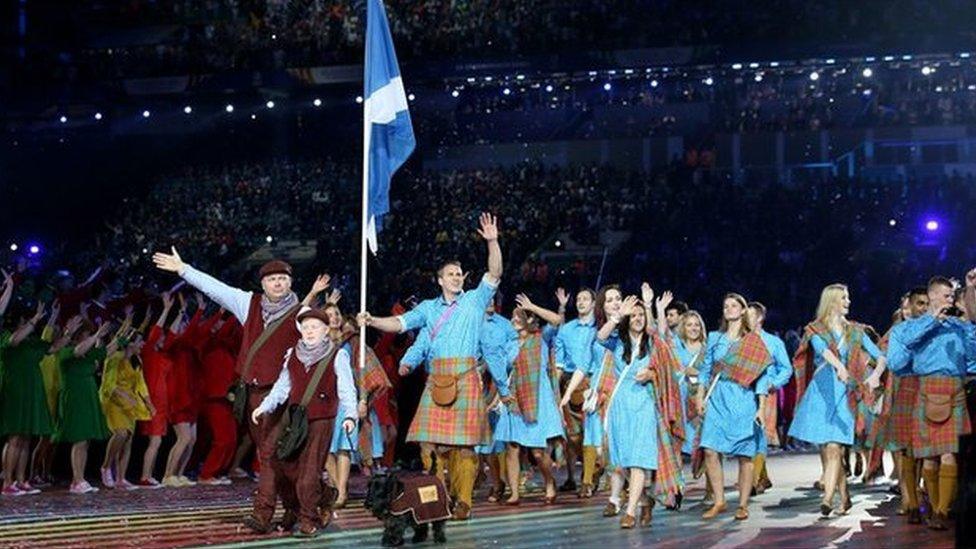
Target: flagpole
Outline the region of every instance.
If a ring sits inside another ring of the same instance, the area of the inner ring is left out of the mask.
[[[360,265],[360,311],[364,313],[367,309],[367,272],[369,197],[369,161],[370,133],[369,111],[370,103],[367,95],[363,102],[363,136],[362,187]],[[358,366],[361,372],[365,368],[366,350],[366,328],[365,324],[359,327],[359,362]],[[368,66],[365,55],[368,55],[368,47],[365,47],[364,64],[364,68]]]

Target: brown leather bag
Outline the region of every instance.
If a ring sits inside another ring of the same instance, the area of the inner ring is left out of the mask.
[[[946,422],[951,416],[955,401],[958,395],[938,394],[922,394],[924,415],[926,420],[931,423],[940,424]]]
[[[435,404],[442,407],[450,407],[455,403],[458,397],[458,376],[453,374],[430,374],[431,391],[431,395]]]

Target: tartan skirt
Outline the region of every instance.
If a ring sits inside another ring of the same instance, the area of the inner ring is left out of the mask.
[[[930,458],[959,451],[959,437],[971,432],[970,418],[967,410],[962,378],[946,376],[926,376],[919,379],[918,397],[913,411],[912,440],[912,447],[915,458]],[[936,423],[926,418],[923,395],[945,395],[952,399],[951,415],[944,422]]]
[[[433,359],[430,364],[430,373],[434,375],[459,375],[457,382],[457,398],[451,406],[443,407],[435,404],[432,395],[432,376],[428,376],[428,380],[407,436],[407,442],[429,443],[440,445],[471,447],[490,443],[490,435],[484,398],[481,385],[481,379],[473,358]]]
[[[893,400],[884,435],[887,449],[891,451],[898,451],[910,448],[912,444],[913,417],[918,397],[919,377],[913,376],[899,377],[895,375],[893,385]]]

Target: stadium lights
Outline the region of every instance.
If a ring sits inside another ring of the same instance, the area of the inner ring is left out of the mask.
[[[319,107],[323,104],[322,103],[321,99],[317,98],[316,97],[313,101],[313,104],[315,107]]]
[[[754,81],[757,82],[762,82],[763,80],[763,76],[761,73],[757,73],[754,78]]]
[[[603,89],[606,91],[610,91],[612,87],[612,85],[608,82],[603,85]]]
[[[775,68],[779,67],[780,63],[778,62],[771,62],[770,65],[770,67]]]
[[[234,106],[231,104],[227,104],[225,107],[225,111],[228,113],[230,113],[234,112]]]
[[[19,249],[19,246],[15,243],[11,243],[9,247],[10,251],[15,252]]]
[[[889,226],[894,227],[897,225],[897,221],[896,220],[892,218],[893,219],[889,219],[888,224]]]
[[[507,96],[511,94],[511,90],[507,87],[502,90],[503,95]]]
[[[749,64],[749,67],[754,69],[759,67],[759,63],[754,62]]]
[[[257,119],[256,114],[253,114],[253,112],[250,116],[251,120],[255,120]]]
[[[963,52],[959,54],[960,59],[961,58],[970,58],[971,56],[972,55],[968,52]]]
[[[36,255],[40,252],[40,248],[37,244],[33,244],[29,246],[28,250],[30,255]]]
[[[145,118],[149,118],[151,114],[149,110],[145,110],[143,111],[142,112],[142,117]]]
[[[933,68],[929,66],[923,66],[921,70],[921,72],[924,76],[928,76],[934,72]]]
[[[865,58],[865,62],[875,62],[876,60],[876,58],[872,56],[870,56]]]
[[[459,91],[455,89],[451,93],[452,97],[456,98],[459,97]]]
[[[192,113],[192,107],[188,105],[183,108],[183,112],[188,115]]]
[[[873,70],[870,68],[864,68],[862,72],[862,76],[866,78],[869,78],[873,76]]]
[[[815,71],[810,73],[809,78],[810,80],[815,82],[819,80],[820,76],[818,72]]]
[[[355,98],[355,102],[358,104],[362,104],[363,102],[364,101],[362,96],[358,96]],[[412,101],[412,96],[411,99]]]
[[[266,108],[271,109],[273,109],[275,106],[275,102],[271,100],[270,100],[266,102]]]
[[[738,70],[742,69],[742,64],[740,63],[735,63],[732,65],[732,69],[734,70]]]
[[[651,81],[650,85],[655,88],[658,87],[659,83],[658,80],[655,79]]]
[[[546,91],[551,93],[553,90],[554,89],[552,85],[550,84],[551,85],[547,85],[545,89]]]
[[[416,97],[413,93],[410,93],[408,96],[408,100],[410,101],[414,101]]]
[[[273,238],[271,235],[267,235],[265,241],[270,244],[271,243],[273,242]]]
[[[66,116],[62,115],[59,119],[60,123],[65,124],[68,120]]]
[[[97,121],[102,119],[102,115],[100,112],[96,112],[94,116],[94,119]]]
[[[704,79],[704,83],[708,86],[712,86],[714,82],[713,78],[710,76]]]

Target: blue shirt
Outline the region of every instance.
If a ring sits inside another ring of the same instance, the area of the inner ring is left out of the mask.
[[[513,345],[518,349],[518,335],[510,321],[497,313],[485,316],[482,327],[480,346],[481,355],[485,362],[501,396],[508,396],[508,371],[515,358],[509,356]]]
[[[574,372],[578,369],[586,370],[590,362],[592,353],[592,344],[596,336],[597,330],[595,322],[592,318],[584,324],[579,318],[568,322],[559,328],[554,343],[556,367],[568,373]]]
[[[474,290],[463,292],[457,296],[457,306],[448,319],[442,323],[433,339],[427,337],[429,350],[426,356],[430,361],[445,358],[468,358],[477,359],[480,353],[481,335],[485,312],[498,286],[489,282],[486,275]],[[413,309],[398,317],[403,331],[425,328],[432,333],[439,320],[450,305],[442,296],[421,302]]]
[[[898,375],[912,375],[927,376],[931,375],[963,377],[967,374],[976,374],[976,326],[956,318],[950,318],[940,321],[929,313],[917,318],[907,320],[895,326],[891,331],[888,350],[888,367]]]
[[[792,364],[783,341],[779,337],[760,329],[760,335],[764,343],[771,354],[773,359],[773,364],[767,370],[768,376],[764,374],[757,382],[757,394],[769,393],[772,389],[777,389],[785,385],[790,380],[793,371]]]

